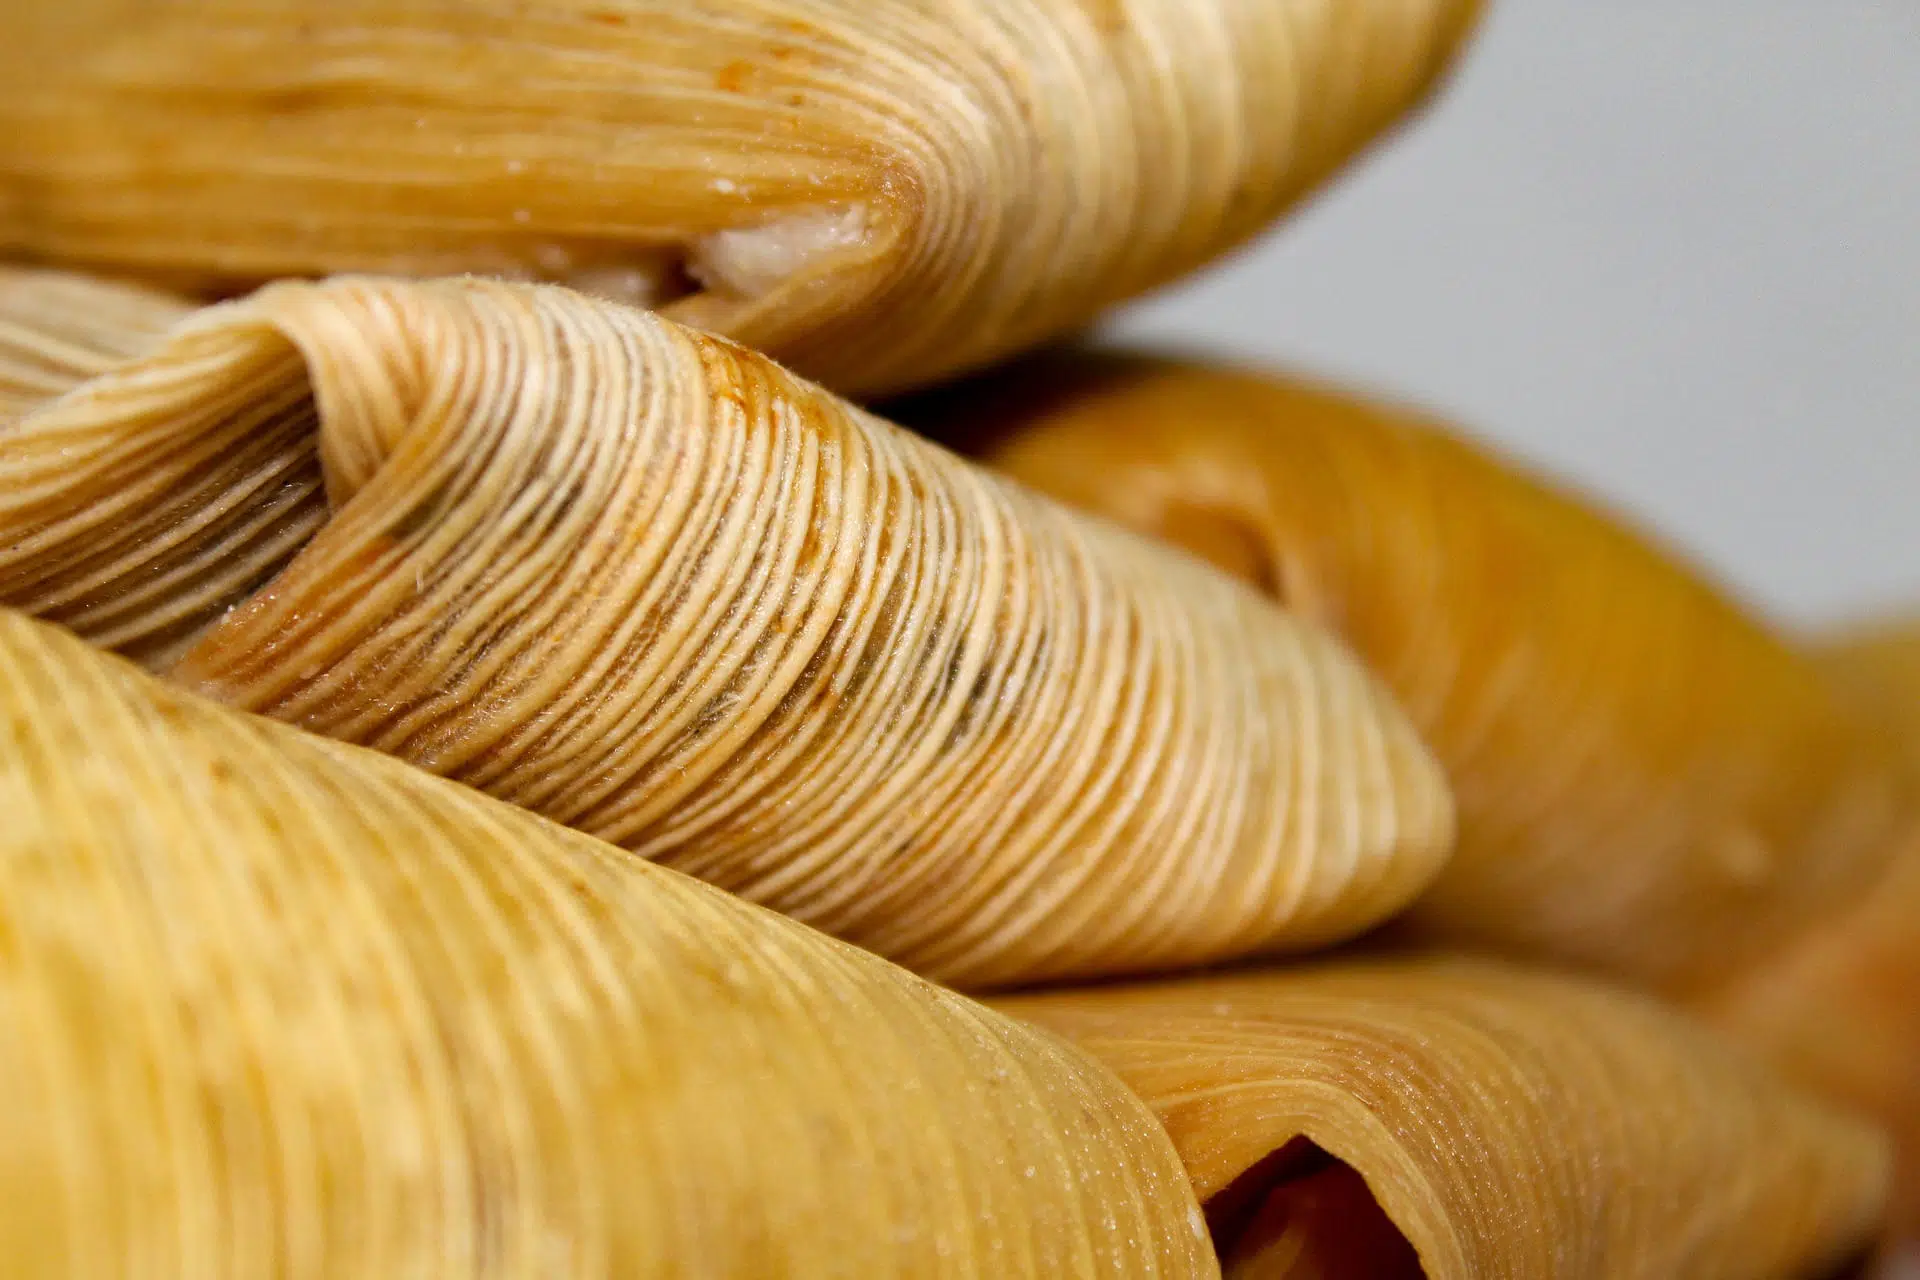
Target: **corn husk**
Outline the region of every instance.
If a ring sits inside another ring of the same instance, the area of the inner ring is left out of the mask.
[[[1161,1115],[1206,1206],[1227,1276],[1555,1280],[1740,1280],[1822,1276],[1862,1248],[1875,1228],[1887,1174],[1884,1143],[1855,1122],[1805,1099],[1701,1031],[1646,1001],[1582,982],[1461,961],[1400,959],[1013,998],[1000,1007],[1064,1033],[1107,1064]]]
[[[1717,1021],[1762,1047],[1794,1077],[1881,1118],[1898,1140],[1901,1166],[1893,1217],[1899,1231],[1920,1241],[1920,838],[1902,845],[1881,882],[1853,909],[1814,923],[1803,940],[1773,963],[1761,966],[1717,1000],[1712,1011]],[[1887,621],[1820,640],[1814,656],[1861,711],[1906,746],[1909,764],[1920,765],[1920,630],[1905,621]]]
[[[1920,1241],[1920,841],[1909,841],[1871,891],[1854,907],[1814,921],[1780,954],[1701,1002],[1700,1008],[1716,1025],[1761,1051],[1792,1078],[1877,1119],[1897,1140],[1899,1165],[1892,1216],[1895,1230]]]
[[[1198,1210],[1163,1131],[1109,1074],[1063,1043],[774,915],[408,766],[180,694],[53,628],[0,612],[0,939],[0,1253],[13,1277],[1022,1275],[1203,1276],[1216,1273]]]
[[[190,314],[192,307],[175,297],[134,286],[67,273],[0,268],[0,429],[42,403],[152,347],[167,330]]]
[[[1920,614],[1860,623],[1817,640],[1814,653],[1824,670],[1863,715],[1868,716],[1895,738],[1912,765],[1920,766]]]
[[[906,419],[965,434],[992,465],[1045,492],[1194,550],[1345,637],[1395,692],[1446,767],[1460,809],[1458,853],[1409,916],[1408,933],[1601,970],[1676,993],[1707,991],[1777,956],[1807,925],[1855,908],[1884,874],[1915,809],[1889,750],[1827,684],[1817,665],[1660,546],[1574,495],[1483,452],[1430,420],[1301,383],[1176,362],[1084,355],[1035,364],[1024,375],[907,409]]]
[[[866,391],[930,380],[1080,325],[1103,306],[1183,273],[1255,233],[1426,95],[1470,24],[1480,0],[1355,0],[1312,5],[1240,0],[537,0],[11,0],[0,20],[0,250],[229,288],[289,274],[485,272],[567,283],[650,305],[745,341],[844,391]]]
[[[1896,1133],[1905,1166],[1920,1169],[1920,874],[1912,794],[1887,733],[1904,708],[1897,641],[1873,638],[1811,657],[1743,611],[1677,558],[1583,500],[1486,454],[1426,418],[1296,382],[1169,362],[1076,355],[1030,364],[1023,373],[909,407],[907,416],[962,436],[996,465],[1045,491],[1187,546],[1345,635],[1389,682],[1447,767],[1460,807],[1458,854],[1400,931],[1583,965],[1665,988],[1804,1083],[1876,1117]],[[1920,1228],[1920,1173],[1903,1173],[1896,1220]]]
[[[1451,809],[1438,769],[1385,693],[1337,643],[1192,559],[1042,502],[804,384],[758,356],[643,313],[556,289],[484,282],[285,285],[193,318],[143,358],[76,387],[0,431],[0,597],[228,702],[395,754],[788,912],[929,974],[973,986],[1171,966],[1329,942],[1382,920],[1430,882],[1449,849]]]

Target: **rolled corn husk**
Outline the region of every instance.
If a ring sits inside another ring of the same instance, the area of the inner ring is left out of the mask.
[[[58,622],[227,702],[386,751],[729,888],[945,980],[974,986],[1167,967],[1325,943],[1383,920],[1431,880],[1450,847],[1451,811],[1443,780],[1401,713],[1339,644],[1195,560],[1041,501],[804,384],[761,357],[635,310],[538,285],[352,281],[274,287],[186,322],[157,347],[0,427],[0,601]]]
[[[1063,1033],[1108,1065],[1161,1116],[1206,1207],[1227,1277],[1365,1277],[1369,1280],[1583,1280],[1751,1280],[1823,1276],[1866,1246],[1877,1223],[1887,1177],[1885,1143],[1857,1122],[1803,1098],[1707,1034],[1645,1000],[1581,981],[1465,961],[1404,959],[1014,997],[998,1007]]]
[[[1080,353],[1032,363],[1023,372],[908,407],[907,416],[956,436],[1024,483],[1191,548],[1345,636],[1395,690],[1447,768],[1460,808],[1459,850],[1401,932],[1575,963],[1662,987],[1805,1083],[1875,1116],[1896,1133],[1904,1167],[1895,1218],[1907,1230],[1920,1222],[1920,872],[1912,794],[1887,735],[1904,709],[1898,641],[1872,638],[1812,656],[1747,614],[1677,558],[1588,503],[1483,452],[1427,418],[1301,383],[1196,365]]]
[[[1761,1051],[1792,1079],[1876,1118],[1895,1138],[1899,1164],[1891,1216],[1895,1232],[1920,1242],[1920,840],[1908,840],[1874,888],[1852,908],[1812,921],[1777,958],[1761,963],[1697,1005],[1718,1027]]]
[[[1037,489],[1195,551],[1343,636],[1396,693],[1447,770],[1459,809],[1458,852],[1407,918],[1408,933],[1605,971],[1678,994],[1706,991],[1773,959],[1809,924],[1854,909],[1883,875],[1915,814],[1911,796],[1887,747],[1832,690],[1816,664],[1659,545],[1577,497],[1484,452],[1427,418],[1294,381],[1175,361],[1070,353],[1003,379],[903,408],[904,420],[960,436],[991,465]]]
[[[863,392],[930,380],[1080,325],[1102,307],[1187,271],[1253,234],[1426,96],[1474,17],[1478,0],[908,0],[219,0],[11,0],[0,20],[0,250],[220,287],[294,274],[483,272],[567,283],[653,306],[756,347],[841,390]]]
[[[0,427],[12,422],[32,408],[146,350],[193,310],[187,303],[163,293],[71,273],[17,270],[0,265]]]
[[[1882,880],[1852,909],[1811,925],[1805,938],[1774,962],[1760,966],[1716,1001],[1712,1013],[1718,1022],[1761,1047],[1795,1077],[1882,1119],[1898,1139],[1900,1162],[1893,1212],[1897,1230],[1920,1242],[1920,838],[1903,844]],[[1816,640],[1814,657],[1856,706],[1904,747],[1909,765],[1920,766],[1920,626],[1908,620],[1888,620]]]
[[[47,625],[0,611],[0,1083],[0,1249],[9,1277],[1024,1275],[1216,1275],[1198,1208],[1164,1132],[1111,1075],[1063,1043],[794,923],[399,762],[197,700]]]
[[[1911,763],[1920,767],[1920,613],[1860,623],[1816,639],[1814,654],[1828,675],[1857,708],[1891,734]]]

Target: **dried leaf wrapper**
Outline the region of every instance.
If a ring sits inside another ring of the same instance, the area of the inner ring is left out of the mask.
[[[928,381],[1081,325],[1104,306],[1186,272],[1257,231],[1427,95],[1475,15],[1479,0],[1355,0],[1309,6],[1255,0],[616,0],[14,0],[0,21],[0,250],[214,286],[350,270],[432,276],[470,271],[576,284],[727,333],[843,391],[866,392]]]
[[[1446,768],[1459,808],[1459,850],[1407,919],[1408,933],[1605,971],[1678,994],[1708,991],[1775,957],[1807,925],[1865,900],[1920,809],[1893,756],[1809,659],[1665,550],[1571,494],[1479,450],[1427,418],[1292,381],[1175,362],[1092,355],[1035,363],[1025,373],[905,410],[905,420],[967,435],[989,463],[1039,490],[1194,550],[1344,637],[1392,689]]]
[[[479,282],[349,282],[279,286],[191,318],[156,348],[0,427],[0,601],[66,625],[230,703],[388,752],[720,884],[949,982],[983,985],[1157,968],[1326,943],[1385,919],[1430,881],[1449,850],[1452,810],[1438,771],[1401,713],[1339,644],[1190,558],[1041,501],[812,388],[760,357],[650,315],[555,288]]]
[[[1188,547],[1346,637],[1396,692],[1446,767],[1460,807],[1458,853],[1395,931],[1576,964],[1630,978],[1676,995],[1800,1080],[1889,1124],[1909,1170],[1920,1166],[1920,927],[1920,812],[1912,770],[1918,662],[1891,626],[1811,654],[1746,613],[1681,561],[1590,504],[1483,452],[1431,420],[1302,383],[1168,361],[1080,354],[1033,362],[1022,372],[905,407],[906,417],[963,439],[995,465],[1051,494]],[[1897,1218],[1920,1227],[1920,1177],[1906,1173]]]
[[[0,1249],[10,1276],[843,1275],[1215,1275],[1196,1207],[1164,1133],[1111,1076],[1065,1044],[772,914],[390,759],[217,707],[176,691],[50,627],[0,612],[0,1049]]]
[[[1003,999],[999,1007],[1064,1033],[1110,1066],[1162,1117],[1207,1207],[1228,1276],[1366,1277],[1370,1280],[1532,1280],[1817,1277],[1867,1243],[1885,1198],[1886,1150],[1879,1138],[1854,1122],[1800,1097],[1705,1034],[1644,1000],[1585,983],[1458,960],[1391,960]]]

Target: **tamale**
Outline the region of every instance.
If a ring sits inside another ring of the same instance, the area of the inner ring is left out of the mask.
[[[1399,1280],[1717,1280],[1822,1277],[1863,1249],[1877,1224],[1886,1182],[1886,1144],[1858,1122],[1801,1097],[1744,1057],[1650,1001],[1579,980],[1455,959],[1323,963],[1287,970],[1006,998],[998,1007],[1062,1032],[1112,1067],[1163,1119],[1206,1207],[1227,1276]]]
[[[10,0],[0,21],[0,251],[226,290],[282,276],[359,271],[420,275],[478,272],[572,284],[647,305],[749,344],[844,392],[922,383],[1079,326],[1104,306],[1184,273],[1255,233],[1426,96],[1474,18],[1478,0],[892,0],[46,0]]]
[[[1920,767],[1920,613],[1859,623],[1816,640],[1814,655],[1845,697],[1894,737],[1910,762]]]
[[[35,406],[151,347],[165,332],[192,312],[189,304],[160,292],[69,273],[10,269],[0,265],[0,424],[8,423]]]
[[[1888,750],[1803,653],[1655,541],[1553,483],[1481,450],[1428,417],[1301,382],[1194,363],[1094,353],[1067,353],[899,409],[904,421],[956,439],[996,468],[1051,495],[1195,551],[1345,638],[1393,690],[1447,770],[1459,810],[1458,852],[1406,919],[1405,933],[1597,969],[1676,993],[1704,990],[1767,960],[1810,921],[1854,907],[1880,877],[1915,815],[1912,796]]]
[[[1430,418],[1294,380],[1150,358],[1064,353],[901,410],[1040,490],[1191,548],[1349,639],[1400,698],[1447,769],[1461,815],[1457,856],[1395,932],[1577,964],[1660,987],[1762,1051],[1797,1078],[1880,1118],[1898,1135],[1904,1165],[1898,1220],[1920,1230],[1920,810],[1888,732],[1918,704],[1891,632],[1815,656],[1746,611],[1679,558],[1584,499],[1470,444]]]
[[[1884,876],[1855,908],[1812,923],[1806,936],[1772,962],[1761,965],[1716,999],[1711,1012],[1718,1022],[1762,1047],[1794,1077],[1881,1118],[1898,1140],[1900,1161],[1893,1220],[1907,1237],[1920,1242],[1920,838],[1902,844]],[[1920,627],[1907,620],[1888,620],[1817,639],[1812,655],[1848,698],[1906,752],[1909,765],[1920,766]]]
[[[1216,1272],[1197,1207],[1164,1131],[1106,1071],[1063,1043],[782,918],[396,761],[197,700],[43,623],[0,616],[0,1250],[9,1277],[791,1276],[1206,1276]]]
[[[1327,943],[1384,920],[1433,879],[1451,844],[1451,806],[1439,770],[1387,694],[1337,642],[1193,558],[1037,499],[805,384],[762,357],[639,311],[546,285],[352,280],[279,286],[193,316],[144,354],[0,424],[0,602],[64,624],[226,702],[385,751],[712,881],[944,980],[977,986],[1161,968]]]

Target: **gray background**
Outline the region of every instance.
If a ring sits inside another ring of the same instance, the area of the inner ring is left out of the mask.
[[[1136,306],[1113,326],[1124,337],[1254,357],[1353,380],[1432,407],[1637,515],[1777,618],[1807,624],[1920,601],[1920,0],[1497,0],[1480,39],[1435,107],[1292,220],[1224,266]]]

